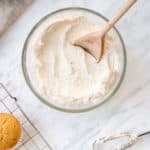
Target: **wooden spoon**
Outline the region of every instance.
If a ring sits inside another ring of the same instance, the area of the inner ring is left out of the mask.
[[[80,46],[81,47],[93,56],[94,56],[94,57],[97,61],[98,62],[99,62],[103,55],[104,49],[104,41],[106,33],[116,24],[119,20],[129,9],[137,0],[127,0],[123,7],[121,9],[116,16],[109,21],[102,30],[101,30],[97,32],[90,33],[80,38],[75,40],[73,44],[76,46]]]

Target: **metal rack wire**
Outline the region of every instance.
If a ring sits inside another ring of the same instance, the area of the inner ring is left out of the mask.
[[[11,94],[4,85],[0,82],[0,112],[4,112],[12,114],[20,121],[22,128],[22,135],[20,140],[16,146],[13,150],[52,150],[51,146],[48,143],[41,134],[40,132],[34,125],[30,120],[26,114],[22,109],[21,107],[17,102],[17,98],[11,95]]]

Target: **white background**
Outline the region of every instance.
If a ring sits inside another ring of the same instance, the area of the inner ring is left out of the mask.
[[[140,132],[150,130],[150,27],[150,1],[146,0],[138,0],[137,4],[133,7],[123,19],[116,25],[123,37],[127,49],[128,63],[125,78],[117,94],[109,101],[99,108],[89,112],[77,114],[65,113],[49,108],[43,104],[31,93],[24,80],[21,68],[21,56],[23,44],[29,32],[36,22],[40,20],[45,15],[57,9],[72,6],[77,6],[89,8],[97,11],[109,18],[112,16],[125,1],[123,0],[37,0],[19,19],[8,31],[0,40],[0,81],[6,84],[13,94],[17,96],[20,104],[32,121],[45,137],[52,146],[54,150],[90,150],[89,143],[97,137],[100,137],[112,133],[127,130],[131,130],[136,132]],[[149,150],[150,144],[150,136],[148,136],[138,142],[139,144],[131,150]]]

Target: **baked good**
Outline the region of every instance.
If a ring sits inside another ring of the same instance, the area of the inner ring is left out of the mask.
[[[13,115],[5,113],[0,113],[0,150],[6,150],[11,148],[16,145],[19,140],[21,133],[21,127],[19,122]]]

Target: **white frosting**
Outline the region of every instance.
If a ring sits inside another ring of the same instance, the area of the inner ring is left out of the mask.
[[[37,86],[43,94],[51,98],[56,99],[61,102],[66,103],[72,103],[81,102],[88,103],[89,101],[93,101],[98,97],[102,97],[108,92],[111,87],[116,76],[119,71],[119,57],[116,50],[115,43],[111,37],[107,37],[104,55],[100,63],[96,63],[95,59],[81,48],[73,45],[72,42],[77,38],[90,32],[96,31],[101,28],[90,21],[84,17],[80,16],[79,17],[69,18],[59,20],[49,23],[49,25],[40,36],[40,40],[36,42],[36,46],[34,48],[34,54],[33,58],[35,73],[35,78]]]

